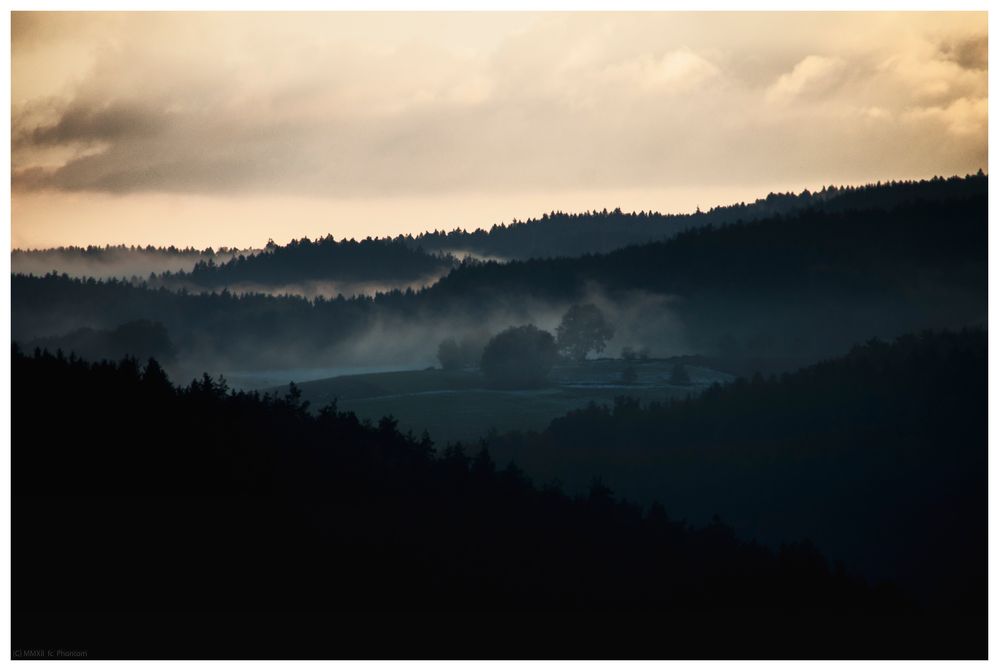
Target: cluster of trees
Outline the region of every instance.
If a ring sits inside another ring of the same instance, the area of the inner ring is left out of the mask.
[[[488,332],[480,330],[465,334],[459,340],[452,337],[445,338],[438,347],[437,357],[443,370],[456,370],[479,367],[484,349],[490,340]]]
[[[839,565],[832,567],[807,541],[773,549],[741,540],[720,520],[697,527],[670,518],[662,506],[641,508],[616,498],[608,488],[596,482],[581,496],[567,496],[555,483],[538,488],[514,464],[500,469],[485,449],[470,458],[459,444],[437,452],[429,436],[401,435],[389,417],[372,426],[330,405],[311,413],[293,388],[285,397],[233,392],[207,375],[178,389],[154,360],[90,363],[40,352],[28,357],[15,348],[12,359],[12,614],[14,647],[85,639],[93,657],[108,653],[156,657],[164,644],[181,656],[190,651],[185,624],[212,618],[209,655],[233,656],[227,645],[238,640],[240,655],[253,656],[273,641],[286,645],[302,620],[287,620],[299,611],[328,634],[317,639],[326,647],[334,630],[336,650],[324,649],[319,656],[365,656],[371,619],[376,613],[410,613],[396,622],[382,616],[375,630],[403,656],[453,656],[470,643],[482,654],[498,627],[529,618],[563,618],[574,625],[572,640],[559,638],[545,627],[503,640],[502,656],[620,655],[623,640],[635,656],[838,656],[981,655],[985,647],[984,624],[921,610],[894,587],[874,587]],[[772,635],[775,625],[790,637]]]
[[[572,305],[563,316],[557,328],[555,337],[531,324],[508,328],[489,339],[482,331],[466,335],[459,341],[449,337],[440,343],[437,356],[444,370],[477,367],[493,385],[502,388],[530,388],[544,385],[552,368],[560,356],[577,362],[585,359],[589,353],[603,351],[608,340],[613,337],[614,330],[602,311],[592,303]]]
[[[481,369],[486,378],[499,388],[526,388],[542,386],[546,382],[550,371],[557,359],[557,345],[551,334],[532,325],[507,328],[490,340],[483,352],[481,362]]]
[[[600,309],[592,303],[572,305],[564,315],[556,330],[557,346],[560,353],[567,358],[576,361],[584,361],[590,352],[600,353],[605,349],[606,343],[614,336],[614,329]]]

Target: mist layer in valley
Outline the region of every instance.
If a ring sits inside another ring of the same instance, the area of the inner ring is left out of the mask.
[[[254,254],[256,250],[232,250],[225,248],[214,250],[179,249],[174,248],[122,246],[63,247],[33,250],[14,249],[11,255],[12,273],[42,276],[51,273],[66,274],[71,277],[84,278],[91,277],[100,279],[121,278],[145,279],[151,274],[190,272],[198,263],[210,260],[223,263],[241,254]]]
[[[308,241],[220,264],[202,262],[199,271],[173,277],[205,276],[211,280],[198,292],[124,282],[15,275],[12,279],[12,337],[21,344],[61,337],[81,328],[109,331],[139,319],[162,324],[177,352],[176,373],[188,376],[205,370],[249,379],[261,371],[268,380],[285,375],[299,381],[338,372],[434,367],[440,341],[529,324],[550,332],[572,304],[595,303],[616,329],[604,352],[616,356],[623,348],[646,349],[655,357],[698,355],[727,359],[728,370],[782,372],[840,353],[871,337],[887,338],[928,328],[953,328],[984,323],[987,266],[985,212],[986,176],[877,187],[855,192],[871,201],[871,208],[832,212],[816,209],[744,223],[694,228],[666,241],[623,248],[606,254],[506,262],[463,262],[419,252],[392,241]],[[279,288],[296,273],[338,275],[342,281],[365,282],[389,272],[377,263],[352,263],[330,268],[324,261],[330,254],[345,258],[362,253],[368,261],[390,256],[408,262],[392,270],[399,282],[411,271],[425,272],[428,264],[444,275],[424,289],[395,289],[364,296],[248,294],[211,290],[215,277],[246,283],[257,270],[268,276],[260,284]]]

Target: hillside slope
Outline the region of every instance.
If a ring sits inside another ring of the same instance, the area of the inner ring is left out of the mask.
[[[561,480],[570,490],[581,491],[597,476],[626,496],[642,502],[661,501],[672,513],[700,524],[717,514],[741,533],[773,544],[786,537],[808,537],[826,552],[873,577],[892,577],[930,601],[985,611],[987,556],[987,337],[983,330],[902,337],[892,343],[872,341],[842,356],[776,379],[759,377],[713,388],[690,400],[641,405],[623,398],[612,408],[597,406],[567,414],[539,433],[492,436],[485,443],[495,459],[515,460],[536,478]]]

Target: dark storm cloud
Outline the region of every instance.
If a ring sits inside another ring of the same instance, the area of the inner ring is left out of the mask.
[[[941,51],[944,56],[955,62],[963,68],[973,70],[988,70],[988,39],[986,35],[980,35],[969,39],[946,42],[941,45]]]
[[[58,121],[52,124],[36,126],[31,130],[29,138],[22,135],[22,140],[41,145],[54,145],[72,143],[91,143],[101,141],[115,141],[138,136],[152,136],[161,133],[167,126],[169,122],[167,115],[151,110],[139,103],[88,104],[83,102],[74,102],[71,107],[61,111]]]

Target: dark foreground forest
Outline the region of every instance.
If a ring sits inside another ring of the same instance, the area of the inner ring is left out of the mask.
[[[332,406],[311,413],[294,390],[282,397],[234,392],[207,376],[176,388],[154,360],[93,363],[40,352],[28,356],[15,347],[13,354],[12,636],[15,648],[82,647],[93,657],[491,657],[830,657],[982,657],[987,653],[984,572],[961,576],[970,589],[945,602],[922,599],[891,581],[872,581],[798,537],[768,547],[736,534],[720,520],[689,526],[658,504],[638,508],[596,481],[583,496],[567,496],[556,483],[533,482],[514,464],[495,463],[490,455],[400,434],[390,418],[371,426]],[[984,471],[965,472],[961,463],[984,463],[984,401],[965,412],[928,380],[919,393],[934,405],[939,425],[954,425],[948,447],[920,448],[910,458],[918,463],[950,453],[955,465],[941,464],[943,515],[968,537],[938,551],[957,555],[954,567],[984,565]],[[655,416],[664,452],[674,449],[666,434],[683,435],[713,403],[731,405],[716,438],[726,438],[724,426],[744,425],[744,439],[765,444],[775,430],[790,442],[803,437],[793,415],[778,425],[759,420],[790,394],[834,407],[841,401],[809,382],[831,374],[821,368],[759,395],[756,409],[738,401],[744,386],[725,387],[689,408],[635,410],[638,428]],[[848,358],[831,372],[848,380],[855,366],[875,377],[903,365],[909,382],[920,380],[926,353],[906,346],[886,354],[874,350],[869,365]],[[927,340],[959,374],[983,359],[984,336],[969,335]],[[608,443],[630,440],[630,428],[584,413],[553,424],[549,435],[586,449],[571,427],[596,423]],[[872,452],[854,463],[872,478],[889,467],[875,445],[857,446],[831,440],[821,449]],[[830,432],[867,424],[880,411],[873,398],[866,410],[824,417]],[[850,476],[831,470],[844,500],[866,495]],[[793,458],[784,466],[788,479],[796,476]],[[899,412],[926,410],[904,403]]]

